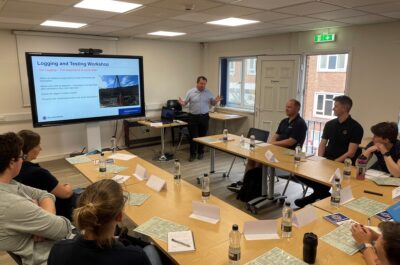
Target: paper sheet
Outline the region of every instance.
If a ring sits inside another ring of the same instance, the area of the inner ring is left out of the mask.
[[[141,225],[137,227],[134,231],[138,232],[163,241],[167,242],[168,234],[169,232],[184,231],[190,230],[186,226],[179,224],[163,219],[159,217],[153,217]]]
[[[325,157],[317,156],[312,156],[306,159],[309,159],[307,160],[316,161],[321,161],[327,159]]]
[[[124,167],[113,164],[114,165],[108,165],[107,163],[106,168],[106,172],[108,173],[112,173],[117,174],[127,169],[127,167]]]
[[[279,248],[276,247],[253,260],[245,264],[246,265],[308,265],[308,264],[301,260],[289,254],[283,250]]]
[[[349,255],[351,255],[355,254],[358,250],[356,241],[354,240],[352,236],[351,229],[352,223],[348,222],[347,222],[337,227],[337,228],[326,235],[320,238],[320,239],[324,241],[330,245],[344,252]]]
[[[122,160],[127,161],[136,157],[138,156],[131,154],[126,154],[116,153],[111,155],[107,158],[117,159],[115,160]]]
[[[73,164],[87,163],[93,161],[90,158],[85,155],[79,155],[81,156],[70,157],[66,158],[66,159],[69,163],[75,165]]]
[[[383,211],[389,207],[389,205],[384,203],[379,202],[365,197],[361,197],[353,200],[343,205],[346,207],[353,210],[363,214],[369,217],[373,216],[374,215],[379,212]]]
[[[400,186],[400,178],[390,177],[388,177],[384,175],[377,177],[370,178],[378,185],[383,186]]]
[[[126,181],[130,178],[130,176],[124,175],[116,175],[111,179],[113,180],[120,184],[124,183]]]
[[[149,194],[137,193],[127,193],[128,200],[128,204],[134,206],[139,206],[143,204],[150,196]]]

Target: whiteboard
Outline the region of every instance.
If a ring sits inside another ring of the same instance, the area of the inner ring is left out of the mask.
[[[79,48],[87,48],[102,49],[104,54],[116,55],[117,38],[110,38],[74,35],[43,33],[30,34],[26,35],[22,32],[15,32],[17,49],[17,53],[19,65],[20,79],[23,102],[23,107],[29,107],[30,105],[29,86],[25,56],[25,52],[61,53],[79,53]]]

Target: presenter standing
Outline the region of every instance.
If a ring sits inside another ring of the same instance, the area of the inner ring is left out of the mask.
[[[183,106],[189,105],[189,114],[190,118],[188,127],[190,136],[190,155],[189,162],[195,161],[197,153],[197,159],[201,160],[204,155],[204,146],[193,141],[193,138],[206,136],[208,130],[209,122],[209,111],[210,105],[214,106],[219,103],[222,99],[222,97],[218,96],[214,98],[210,90],[206,88],[207,78],[203,76],[199,76],[197,79],[197,83],[195,87],[189,90],[186,95],[185,100],[179,97],[179,103]]]

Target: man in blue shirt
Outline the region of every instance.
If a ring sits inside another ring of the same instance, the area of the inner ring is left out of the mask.
[[[189,113],[190,117],[188,126],[190,137],[190,155],[189,162],[193,161],[196,157],[196,153],[198,159],[202,159],[204,154],[204,149],[203,145],[195,143],[192,139],[198,137],[206,136],[208,130],[209,116],[209,109],[210,105],[214,106],[223,99],[219,96],[214,98],[210,90],[206,88],[207,78],[203,76],[199,76],[197,79],[197,83],[195,88],[190,89],[187,93],[185,99],[179,98],[179,103],[183,106],[189,105]]]

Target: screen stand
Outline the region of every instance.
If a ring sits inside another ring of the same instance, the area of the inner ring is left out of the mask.
[[[99,122],[95,122],[91,123],[86,123],[87,135],[87,147],[88,152],[97,151],[101,152],[102,148],[101,147],[101,137],[100,126]]]

